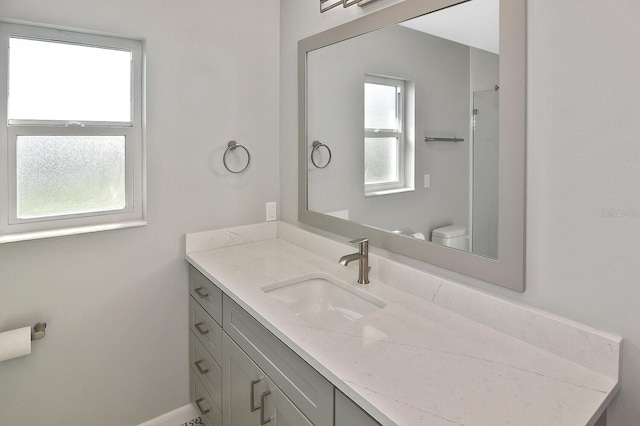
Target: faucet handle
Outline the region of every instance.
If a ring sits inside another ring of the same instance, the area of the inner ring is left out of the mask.
[[[361,245],[359,244],[365,243],[369,241],[368,238],[358,238],[360,239],[356,239],[349,241],[352,244],[357,245]]]

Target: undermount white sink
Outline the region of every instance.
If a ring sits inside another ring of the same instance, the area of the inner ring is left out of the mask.
[[[348,321],[355,320],[385,307],[386,303],[380,299],[354,286],[346,283],[330,275],[322,273],[313,273],[270,284],[262,288],[266,294],[279,301],[296,314],[315,326],[322,328],[330,328]]]

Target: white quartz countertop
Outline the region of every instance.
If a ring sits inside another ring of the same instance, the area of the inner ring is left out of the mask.
[[[282,238],[272,238],[251,243],[232,232],[230,239],[239,244],[193,252],[187,243],[187,260],[332,383],[382,424],[413,425],[585,425],[594,423],[618,390],[619,379],[584,366],[422,298],[375,279],[368,285],[356,284],[357,269],[338,265],[337,258],[354,250],[335,252],[335,260],[330,260]],[[360,288],[386,302],[386,307],[356,320],[329,329],[311,325],[261,290],[268,284],[319,271],[324,272]]]

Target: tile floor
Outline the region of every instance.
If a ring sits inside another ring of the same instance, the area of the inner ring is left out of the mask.
[[[179,425],[177,426],[197,426],[204,425],[204,424],[201,418],[199,417],[196,418],[191,420],[184,423],[182,423]]]

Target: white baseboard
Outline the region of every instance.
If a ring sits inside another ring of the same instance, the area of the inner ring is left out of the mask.
[[[199,414],[195,406],[191,403],[179,408],[143,423],[137,426],[178,426],[199,416]]]

